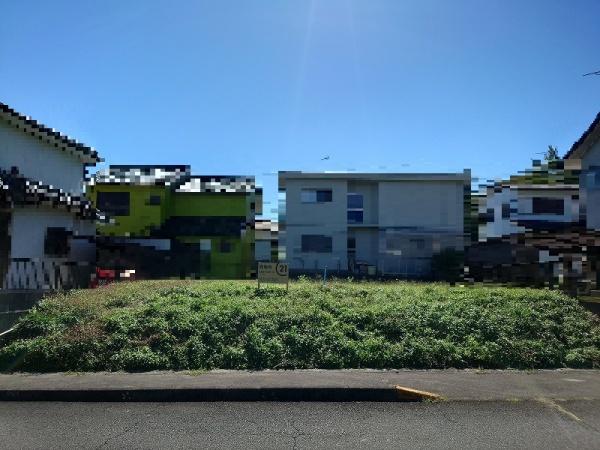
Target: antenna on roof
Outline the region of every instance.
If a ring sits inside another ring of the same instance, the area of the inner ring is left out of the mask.
[[[584,74],[581,76],[597,75],[599,75],[600,77],[600,70],[598,71],[596,71]]]

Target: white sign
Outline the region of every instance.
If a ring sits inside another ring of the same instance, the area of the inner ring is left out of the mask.
[[[272,263],[258,262],[258,286],[260,287],[260,282],[271,283],[285,283],[287,286],[289,283],[289,275],[288,264],[282,263]]]

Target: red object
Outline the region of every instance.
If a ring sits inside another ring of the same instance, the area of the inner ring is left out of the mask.
[[[116,280],[116,271],[112,269],[106,269],[96,268],[96,273],[91,282],[90,287],[92,288],[96,288],[100,286],[108,284]]]
[[[95,288],[115,282],[120,281],[131,281],[135,280],[135,270],[127,270],[119,271],[112,269],[108,269],[96,268],[95,276],[93,276],[90,285],[91,288]]]

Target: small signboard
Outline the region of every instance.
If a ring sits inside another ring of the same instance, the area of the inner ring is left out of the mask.
[[[286,288],[289,288],[289,273],[288,264],[282,263],[258,262],[258,287],[260,288],[261,282],[266,283],[279,283],[286,284]]]

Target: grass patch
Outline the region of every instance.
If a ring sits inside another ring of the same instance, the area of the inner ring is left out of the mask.
[[[0,371],[117,371],[241,369],[348,368],[517,368],[600,367],[600,322],[574,300],[556,291],[510,288],[468,287],[400,282],[387,283],[334,281],[326,285],[306,280],[291,282],[289,292],[278,286],[268,286],[258,290],[255,282],[247,281],[143,281],[115,284],[97,289],[76,291],[47,298],[19,321],[16,329],[0,350]]]

